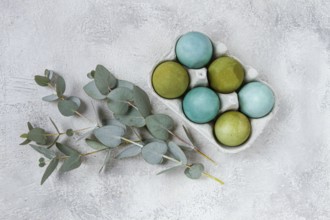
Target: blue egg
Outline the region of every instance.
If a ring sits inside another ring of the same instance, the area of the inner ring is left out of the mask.
[[[269,113],[270,113],[274,106],[275,102],[275,97],[273,91],[266,84],[259,82],[252,82],[247,84],[239,91],[238,96],[239,100],[239,104],[241,112],[245,114],[251,118],[259,118],[263,117]]]
[[[176,48],[175,49],[177,58],[181,64],[185,65],[186,67],[196,69],[204,67],[209,62],[212,57],[213,51],[213,47],[211,42],[209,38],[205,35],[199,32],[189,32],[184,35],[180,37],[176,44]]]
[[[214,119],[218,115],[221,105],[220,100],[217,94],[212,90],[206,87],[197,87],[190,90],[185,96],[183,100],[183,111],[187,118],[192,121],[196,123],[206,123]]]

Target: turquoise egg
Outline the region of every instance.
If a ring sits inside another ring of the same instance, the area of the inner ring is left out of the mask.
[[[209,38],[205,35],[199,32],[188,32],[180,37],[176,44],[176,48],[175,49],[177,58],[181,64],[185,65],[186,67],[196,69],[201,68],[208,64],[212,57],[213,51],[213,47],[211,42]]]
[[[183,100],[183,111],[187,118],[192,121],[196,123],[205,123],[209,122],[215,118],[218,114],[221,106],[220,100],[217,94],[212,90],[206,87],[197,87],[190,90],[185,96]]]
[[[252,82],[247,84],[239,91],[238,95],[239,101],[240,111],[245,114],[251,118],[259,118],[263,117],[269,113],[270,113],[274,106],[275,102],[275,97],[273,92],[270,87],[263,83],[259,82]]]

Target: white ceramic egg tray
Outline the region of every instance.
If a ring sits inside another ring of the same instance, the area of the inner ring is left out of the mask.
[[[252,146],[254,142],[263,131],[275,114],[278,108],[275,91],[273,89],[275,96],[275,105],[271,112],[265,117],[257,119],[250,119],[252,130],[251,135],[245,143],[239,146],[233,147],[228,147],[217,142],[213,133],[213,127],[214,123],[198,124],[187,119],[182,110],[182,98],[174,99],[165,99],[161,97],[155,92],[151,83],[151,79],[154,69],[162,62],[176,59],[175,51],[175,47],[172,47],[171,51],[155,64],[151,72],[148,81],[149,86],[152,90],[154,95],[160,99],[164,104],[181,117],[184,122],[184,126],[188,124],[192,129],[189,129],[191,133],[197,132],[207,139],[218,149],[222,152],[229,153],[238,153]],[[251,81],[260,81],[272,88],[270,85],[265,82],[258,79],[259,72],[253,68],[245,64],[235,57],[229,54],[226,45],[220,42],[214,43],[213,41],[214,51],[214,56],[217,58],[226,55],[234,58],[242,64],[245,70],[245,78],[243,84],[245,84]],[[190,82],[189,89],[201,86],[208,87],[207,70],[205,67],[200,69],[187,69],[190,77]],[[218,93],[221,103],[220,113],[230,110],[239,110],[238,94],[235,92],[227,94],[222,94]]]

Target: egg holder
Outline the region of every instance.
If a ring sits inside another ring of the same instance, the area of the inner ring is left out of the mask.
[[[175,45],[168,54],[163,56],[162,60],[159,60],[153,68],[149,76],[148,84],[157,98],[170,109],[176,113],[182,120],[201,135],[211,142],[218,149],[222,152],[229,153],[237,153],[249,148],[263,131],[264,129],[274,116],[278,109],[278,106],[276,100],[276,94],[274,92],[275,99],[275,104],[271,112],[267,115],[261,118],[255,119],[248,117],[251,123],[251,134],[247,141],[240,145],[239,146],[231,147],[219,143],[214,136],[213,129],[215,121],[209,122],[211,123],[201,124],[195,123],[187,119],[182,109],[182,97],[174,99],[167,99],[163,98],[156,93],[151,82],[152,75],[156,67],[161,63],[167,61],[175,61],[179,63],[176,58],[175,49]],[[245,75],[243,85],[252,81],[258,81],[263,83],[270,87],[274,91],[270,85],[263,81],[258,79],[259,72],[250,66],[243,63],[239,59],[228,52],[226,45],[220,42],[213,42],[214,56],[213,54],[212,61],[221,56],[229,56],[241,63],[245,71]],[[190,80],[188,91],[195,87],[209,87],[207,75],[207,68],[205,67],[198,69],[188,69],[183,65],[185,69],[187,69],[189,74]],[[231,110],[239,110],[239,104],[237,91],[228,94],[218,93],[221,103],[219,114],[216,118],[218,118],[221,113]],[[178,37],[175,42],[179,39]]]

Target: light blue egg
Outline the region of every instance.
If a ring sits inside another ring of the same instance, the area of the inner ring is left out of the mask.
[[[185,96],[183,100],[183,111],[187,118],[192,121],[196,123],[206,123],[214,119],[218,115],[221,105],[220,99],[216,93],[212,90],[206,87],[197,87],[190,90]]]
[[[275,97],[273,91],[266,84],[259,82],[252,82],[247,84],[240,90],[238,94],[239,100],[240,111],[248,116],[252,118],[260,118],[265,116],[270,113],[274,106],[275,102]]]
[[[213,51],[213,47],[211,42],[209,38],[205,35],[199,32],[189,32],[184,35],[180,37],[176,44],[176,48],[175,49],[177,58],[181,64],[185,65],[186,67],[196,69],[204,67],[209,62],[212,57]]]

